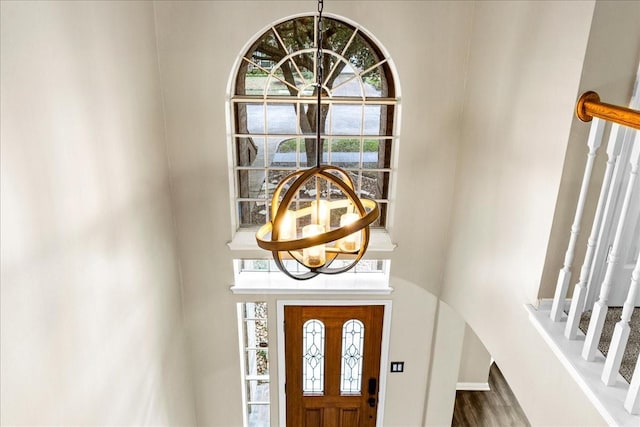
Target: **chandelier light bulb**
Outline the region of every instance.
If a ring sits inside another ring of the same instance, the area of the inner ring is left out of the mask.
[[[339,244],[342,250],[346,252],[355,252],[359,248],[361,241],[361,232],[357,231],[340,240]],[[341,216],[340,223],[341,227],[351,224],[355,222],[359,219],[359,215],[355,213],[346,213]]]
[[[283,220],[280,226],[279,238],[283,240],[292,240],[296,239],[297,235],[297,226],[296,222],[295,213],[289,210],[288,209],[285,213]]]
[[[320,244],[320,245],[309,247],[303,249],[303,264],[311,268],[323,266],[326,262],[326,257],[325,244]],[[311,237],[320,235],[325,232],[325,228],[323,225],[311,224],[302,228],[302,237]]]
[[[329,204],[327,200],[317,200],[312,202],[311,206],[312,208],[312,223],[324,226],[325,230],[330,230],[330,213]]]

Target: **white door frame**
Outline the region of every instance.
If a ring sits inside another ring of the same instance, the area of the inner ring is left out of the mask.
[[[389,344],[391,325],[392,300],[277,300],[277,313],[278,363],[279,407],[279,426],[286,427],[286,406],[285,383],[286,375],[285,352],[284,343],[285,339],[284,328],[284,306],[356,306],[379,305],[384,306],[384,316],[383,320],[380,362],[378,405],[376,424],[379,427],[383,426],[383,421],[386,389]]]

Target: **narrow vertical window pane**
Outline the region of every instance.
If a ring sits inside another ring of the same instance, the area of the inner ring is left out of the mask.
[[[261,427],[269,424],[270,397],[269,392],[269,362],[268,323],[267,302],[247,302],[238,304],[239,312],[239,324],[241,337],[240,348],[243,360],[241,371],[244,386],[242,391],[243,405],[245,410],[243,421],[244,427]]]
[[[342,336],[342,357],[341,380],[341,393],[361,393],[361,384],[364,336],[364,326],[362,322],[355,319],[350,319],[343,325]]]
[[[308,393],[322,393],[324,390],[324,354],[325,328],[323,323],[316,319],[310,319],[303,326],[303,392]]]
[[[248,419],[247,421],[248,427],[263,427],[269,425],[270,415],[270,411],[269,404],[251,404],[251,402],[248,406]]]

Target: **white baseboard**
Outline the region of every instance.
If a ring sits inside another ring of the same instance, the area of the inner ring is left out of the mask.
[[[456,385],[456,390],[467,391],[490,391],[490,388],[488,382],[481,383],[459,382]]]

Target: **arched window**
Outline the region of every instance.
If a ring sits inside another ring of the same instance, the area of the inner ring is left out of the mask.
[[[261,225],[268,221],[270,199],[274,188],[284,176],[298,169],[315,165],[316,101],[316,16],[300,16],[274,25],[257,38],[240,60],[231,101],[232,109],[236,223],[240,227]],[[322,135],[322,163],[335,165],[349,171],[356,187],[356,194],[374,199],[380,204],[381,216],[372,226],[385,227],[387,223],[396,102],[393,77],[389,62],[375,42],[360,29],[338,19],[323,17],[323,96],[320,127]],[[301,192],[295,202],[302,206],[314,199],[315,189]],[[343,197],[331,188],[323,188],[329,197]]]

